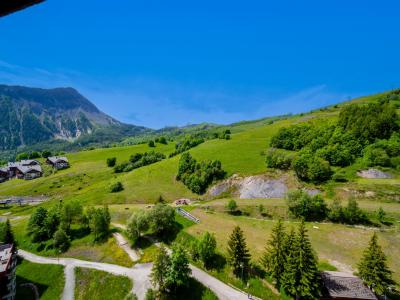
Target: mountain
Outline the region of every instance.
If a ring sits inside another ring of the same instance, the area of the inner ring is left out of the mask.
[[[96,106],[74,89],[69,87],[63,88],[46,89],[17,86],[0,85],[0,150],[12,150],[20,147],[55,141],[55,140],[81,144],[100,143],[117,141],[124,137],[152,131],[144,127],[125,124],[120,122],[100,111]]]

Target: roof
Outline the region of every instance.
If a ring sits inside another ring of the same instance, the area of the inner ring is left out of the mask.
[[[365,300],[377,300],[377,298],[373,292],[366,286],[360,278],[349,273],[328,271],[321,272],[324,286],[329,297],[334,298],[360,299]]]
[[[0,273],[1,273],[7,270],[8,267],[13,254],[13,244],[2,244],[4,245],[0,245]]]
[[[9,1],[0,1],[0,17],[26,8],[32,5],[37,4],[44,1],[45,0],[13,0]]]
[[[67,157],[63,157],[53,156],[54,157],[49,157],[47,158],[50,162],[54,164],[60,162],[68,162],[68,161]]]
[[[32,165],[33,162],[33,165],[39,165],[40,163],[36,160],[21,160],[20,163],[21,164],[25,166],[28,165]]]
[[[33,172],[31,171],[38,172],[42,172],[42,169],[40,165],[36,165],[28,166],[20,165],[16,167],[18,168],[18,170],[25,174],[26,173]]]

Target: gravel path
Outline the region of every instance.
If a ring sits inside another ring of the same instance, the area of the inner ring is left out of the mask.
[[[130,243],[119,233],[115,232],[117,233],[113,233],[113,235],[115,238],[118,244],[128,255],[131,259],[131,260],[135,262],[139,260],[140,258],[139,254],[135,250],[130,247]]]
[[[59,264],[65,266],[65,285],[62,297],[63,300],[69,300],[74,299],[75,279],[74,271],[75,267],[89,268],[103,271],[118,275],[126,276],[133,280],[134,285],[133,286],[132,292],[136,294],[139,299],[144,299],[147,289],[151,287],[149,277],[152,265],[150,264],[137,264],[132,268],[128,268],[111,264],[86,261],[70,258],[51,258],[39,256],[23,250],[18,250],[18,255],[31,262],[42,264]]]

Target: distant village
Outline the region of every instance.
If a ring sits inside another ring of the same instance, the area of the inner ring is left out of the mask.
[[[29,180],[41,177],[43,173],[41,165],[39,161],[34,159],[28,159],[15,162],[8,162],[7,166],[0,168],[0,183],[10,179],[15,178],[20,179]],[[53,156],[46,159],[46,164],[50,165],[57,170],[64,169],[69,167],[69,162],[67,158],[63,157]]]

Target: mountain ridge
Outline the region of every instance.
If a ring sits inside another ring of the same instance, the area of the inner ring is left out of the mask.
[[[73,88],[67,87],[48,89],[19,86],[13,86],[0,84],[0,132],[2,136],[0,140],[0,150],[11,150],[21,147],[34,145],[38,143],[47,142],[54,140],[61,140],[70,142],[74,142],[82,137],[96,135],[96,133],[112,128],[115,133],[115,139],[133,134],[151,130],[144,127],[125,124],[100,111],[95,105]]]

